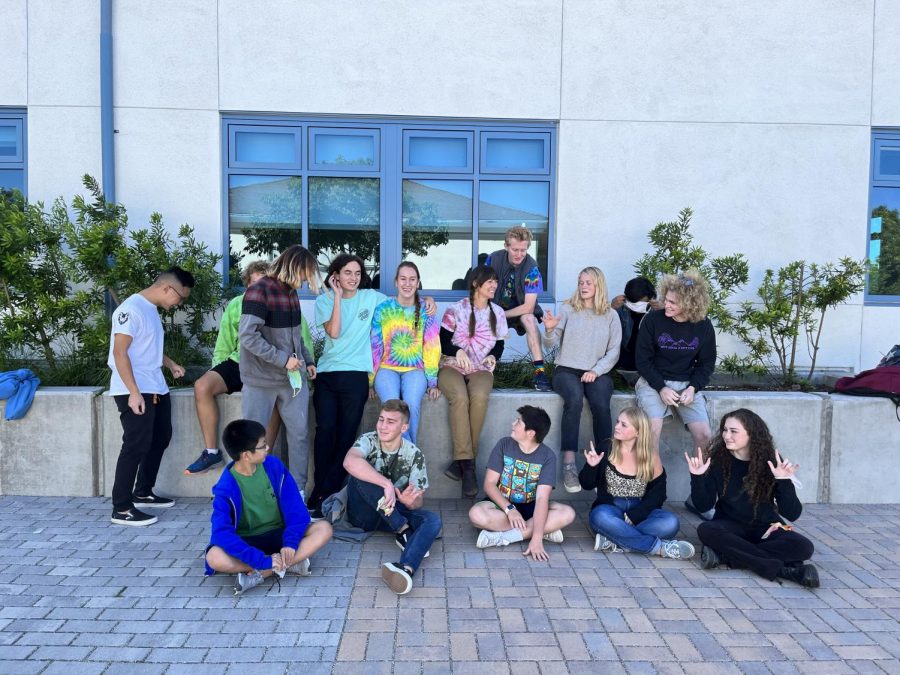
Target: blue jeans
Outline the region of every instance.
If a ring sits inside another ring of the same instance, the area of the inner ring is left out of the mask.
[[[347,512],[348,518],[353,525],[366,531],[383,530],[397,533],[405,524],[410,526],[407,544],[400,557],[400,564],[410,567],[415,573],[443,527],[439,514],[422,509],[409,509],[397,500],[394,509],[390,516],[384,516],[377,508],[378,500],[384,496],[384,490],[377,485],[363,481],[351,476],[348,482],[348,497]]]
[[[579,447],[579,431],[584,398],[587,399],[592,416],[593,428],[593,439],[598,453],[604,451],[606,442],[612,435],[612,425],[610,403],[613,390],[613,379],[607,374],[599,376],[592,383],[583,383],[580,379],[583,372],[561,366],[555,369],[552,384],[554,391],[563,398],[564,404],[561,425],[561,451],[577,451]]]
[[[402,372],[380,367],[377,372],[374,379],[374,388],[379,398],[382,402],[393,399],[401,399],[406,402],[410,410],[409,426],[407,431],[402,435],[416,445],[416,441],[421,403],[427,389],[427,381],[423,370],[414,370]]]
[[[662,509],[653,509],[645,520],[636,525],[630,525],[624,521],[624,512],[640,504],[639,498],[614,498],[614,504],[601,504],[591,510],[589,517],[590,527],[596,534],[601,534],[621,547],[638,552],[648,554],[656,553],[661,545],[660,540],[673,538],[679,528],[679,521],[675,513]]]

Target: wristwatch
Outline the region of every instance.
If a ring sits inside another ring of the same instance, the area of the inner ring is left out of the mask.
[[[516,508],[514,504],[513,503],[509,503],[505,508],[505,512],[507,512],[507,513]]]

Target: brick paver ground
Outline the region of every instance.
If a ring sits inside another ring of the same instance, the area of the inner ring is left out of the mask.
[[[438,501],[445,525],[444,536],[425,561],[412,593],[399,599],[380,583],[379,563],[399,556],[393,539],[379,534],[362,545],[334,542],[314,559],[312,578],[290,578],[233,598],[231,577],[203,578],[201,556],[208,534],[208,500],[184,500],[161,515],[159,524],[145,529],[110,526],[108,500],[0,496],[0,673],[154,673],[202,675],[206,673],[475,673],[652,672],[677,673],[900,673],[900,506],[808,506],[799,525],[815,541],[823,587],[815,591],[767,582],[737,570],[701,571],[694,563],[623,554],[595,554],[581,514],[561,545],[548,544],[550,564],[525,561],[519,545],[479,552],[463,501]],[[682,517],[684,535],[696,543],[695,519],[676,507]]]

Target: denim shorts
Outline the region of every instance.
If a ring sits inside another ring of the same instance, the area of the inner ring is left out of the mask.
[[[709,424],[709,419],[707,411],[705,398],[701,392],[696,393],[693,402],[689,405],[668,406],[664,404],[658,392],[649,385],[642,376],[635,385],[635,391],[639,407],[652,419],[664,419],[672,416],[676,412],[685,425],[696,422],[704,422]],[[691,384],[686,381],[672,381],[666,380],[664,384],[679,393]]]

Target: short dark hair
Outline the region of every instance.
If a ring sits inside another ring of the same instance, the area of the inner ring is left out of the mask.
[[[544,439],[549,431],[551,426],[551,420],[547,412],[542,408],[535,406],[526,405],[517,409],[526,430],[534,431],[535,435],[534,437],[536,442],[541,443]]]
[[[644,298],[655,299],[657,295],[656,289],[651,281],[644,277],[637,277],[628,281],[625,286],[624,294],[629,302],[639,302]]]
[[[183,288],[194,288],[195,284],[195,278],[191,273],[178,266],[171,266],[160,274],[156,281],[167,281],[176,280]]]
[[[404,401],[400,399],[390,399],[383,402],[381,407],[381,411],[392,412],[399,412],[405,419],[406,423],[408,423],[410,418],[410,410],[408,404]]]
[[[326,285],[330,288],[330,280],[333,275],[339,274],[341,270],[351,262],[355,262],[361,267],[361,276],[359,288],[364,289],[370,288],[371,284],[371,279],[368,274],[366,268],[365,261],[357,255],[349,253],[341,253],[334,258],[329,265],[326,272]]]
[[[228,424],[223,431],[222,441],[228,455],[235,461],[239,460],[242,452],[255,450],[257,442],[267,434],[264,426],[258,422],[246,419],[237,419]]]

